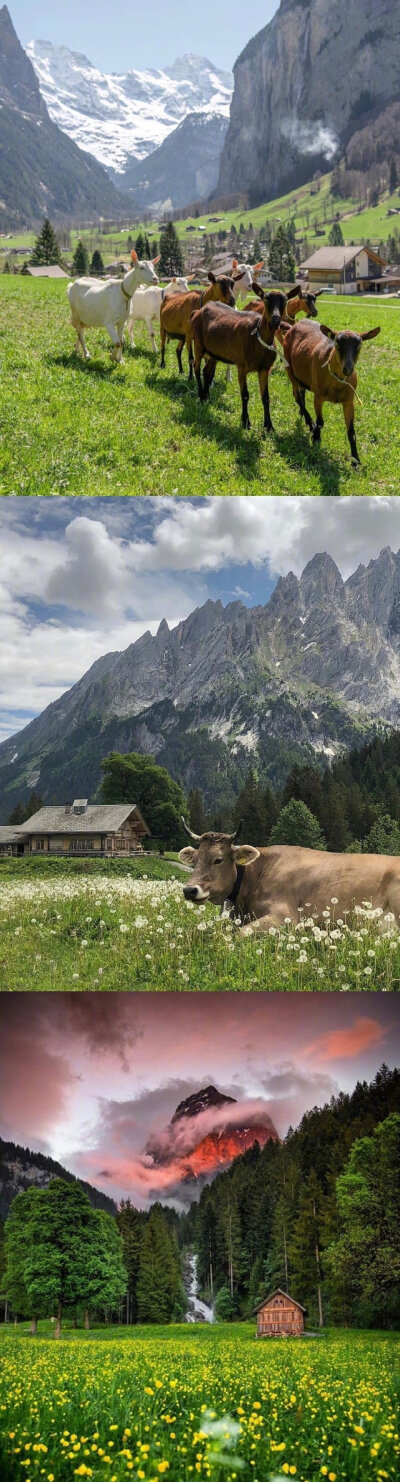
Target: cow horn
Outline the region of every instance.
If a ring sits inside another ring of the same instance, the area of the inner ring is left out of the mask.
[[[240,835],[242,828],[243,824],[243,820],[244,819],[240,820],[235,832],[234,833],[231,837],[231,842],[233,843],[237,840]]]
[[[181,821],[184,829],[189,838],[196,842],[200,841],[201,836],[193,832],[187,825],[183,816],[181,816]]]

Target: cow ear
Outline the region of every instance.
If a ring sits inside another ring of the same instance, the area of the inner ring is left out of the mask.
[[[185,846],[179,853],[179,859],[181,863],[188,865],[194,865],[196,858],[196,854],[197,852],[194,847],[190,846]]]
[[[137,263],[138,261],[138,256],[136,251],[133,247],[131,250],[131,259],[133,263]]]
[[[368,331],[361,333],[360,337],[362,341],[374,338],[380,333],[380,327],[376,327]]]
[[[336,333],[331,329],[325,325],[321,323],[320,325],[320,329],[323,335],[330,339],[330,340],[335,341],[336,337]]]
[[[236,846],[233,846],[233,852],[235,863],[244,866],[246,866],[254,862],[258,857],[259,859],[260,852],[257,848],[247,845],[240,845]]]

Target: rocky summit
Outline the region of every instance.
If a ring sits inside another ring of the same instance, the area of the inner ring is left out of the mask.
[[[234,66],[234,90],[229,127],[221,159],[218,194],[244,190],[252,204],[276,197],[310,180],[316,170],[328,170],[344,151],[354,135],[364,128],[374,126],[387,105],[400,98],[400,15],[397,0],[336,0],[282,0],[274,18],[247,45]]]
[[[123,652],[109,653],[94,663],[82,679],[19,733],[0,745],[0,821],[5,822],[17,800],[27,798],[34,787],[46,802],[62,803],[77,795],[95,798],[100,782],[100,762],[111,751],[149,753],[188,789],[199,786],[208,807],[228,806],[239,791],[250,764],[255,762],[262,777],[280,785],[295,760],[328,762],[349,746],[359,746],[381,727],[400,727],[400,556],[387,549],[344,581],[329,554],[316,554],[298,579],[292,572],[279,579],[268,603],[250,609],[238,600],[226,606],[210,600],[171,630],[163,620],[155,637],[149,631]]]

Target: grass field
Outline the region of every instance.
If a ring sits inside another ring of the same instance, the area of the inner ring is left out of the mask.
[[[246,937],[213,906],[195,908],[183,900],[182,873],[175,865],[164,866],[173,878],[144,879],[133,867],[125,874],[72,875],[59,869],[40,878],[37,871],[21,876],[16,860],[13,875],[0,874],[0,987],[3,991],[109,990],[188,991],[297,991],[398,990],[400,982],[400,930],[389,919],[380,933],[376,918],[367,910],[348,924],[335,919],[335,905],[327,903],[330,914],[322,931],[311,919],[302,919],[278,931]]]
[[[26,1330],[1,1330],[1,1423],[0,1452],[2,1482],[44,1478],[46,1482],[71,1482],[75,1477],[108,1478],[110,1482],[158,1482],[163,1475],[171,1482],[191,1482],[196,1476],[269,1482],[294,1476],[300,1482],[324,1478],[331,1482],[395,1482],[399,1463],[398,1407],[399,1391],[398,1336],[379,1333],[330,1332],[317,1339],[256,1343],[253,1325],[99,1330],[88,1338],[69,1332],[56,1345],[53,1338],[29,1339]]]
[[[210,404],[203,407],[185,379],[177,377],[174,347],[167,348],[167,369],[163,373],[148,344],[144,328],[138,331],[138,349],[126,349],[124,365],[111,364],[107,332],[88,334],[92,360],[86,364],[75,353],[63,283],[4,277],[0,279],[0,364],[2,387],[0,414],[0,493],[8,495],[120,495],[305,494],[398,494],[399,485],[400,302],[326,298],[320,301],[320,314],[334,327],[361,329],[381,323],[381,336],[363,348],[358,385],[364,407],[357,407],[357,429],[362,470],[352,471],[342,409],[328,406],[321,448],[313,448],[296,408],[286,374],[281,365],[272,373],[271,406],[276,432],[266,440],[261,437],[262,415],[257,378],[250,378],[252,431],[244,433],[240,426],[240,400],[235,371],[231,385],[226,385],[223,367],[218,370]]]

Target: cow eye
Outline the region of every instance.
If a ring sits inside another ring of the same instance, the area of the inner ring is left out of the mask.
[[[219,865],[223,863],[222,857],[218,857],[220,858],[215,858],[213,862],[214,864],[215,865]]]

